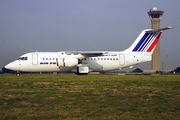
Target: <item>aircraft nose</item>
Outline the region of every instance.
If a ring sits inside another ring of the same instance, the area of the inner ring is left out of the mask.
[[[5,68],[7,69],[11,69],[11,63],[10,63],[6,65]]]
[[[14,61],[10,63],[5,66],[6,69],[18,71],[19,69],[19,65],[18,61]]]

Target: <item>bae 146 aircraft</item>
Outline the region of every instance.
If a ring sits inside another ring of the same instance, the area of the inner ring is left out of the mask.
[[[51,52],[33,52],[25,54],[21,56],[16,60],[6,65],[5,68],[8,69],[12,70],[17,71],[17,75],[20,75],[20,72],[72,72],[76,73],[78,75],[83,75],[93,71],[96,72],[102,72],[116,70],[128,67],[132,67],[135,65],[146,62],[151,61],[152,54],[161,35],[163,31],[168,29],[172,29],[174,27],[164,27],[166,28],[156,29],[149,29],[143,30],[131,46],[127,49],[123,51],[73,51]]]

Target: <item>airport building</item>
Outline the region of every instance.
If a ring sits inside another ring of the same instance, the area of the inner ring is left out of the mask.
[[[151,22],[151,29],[156,29],[160,28],[160,21],[162,16],[164,12],[164,11],[159,10],[155,7],[151,9],[149,10],[151,11],[147,12],[150,18]],[[151,67],[152,71],[153,70],[159,71],[160,69],[160,40],[159,40],[152,56]]]

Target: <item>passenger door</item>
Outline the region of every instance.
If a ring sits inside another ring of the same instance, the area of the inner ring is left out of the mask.
[[[38,54],[32,54],[32,65],[38,65]]]
[[[125,58],[123,54],[120,54],[119,57],[119,63],[120,65],[124,65],[125,63]]]

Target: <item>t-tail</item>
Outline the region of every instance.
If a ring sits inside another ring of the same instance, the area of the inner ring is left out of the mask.
[[[155,29],[147,29],[142,31],[141,33],[132,45],[131,45],[128,49],[124,50],[128,52],[141,53],[149,55],[153,55],[152,54],[158,42],[158,39],[159,41],[161,35],[164,30],[172,29],[174,27],[165,27],[167,28]]]

